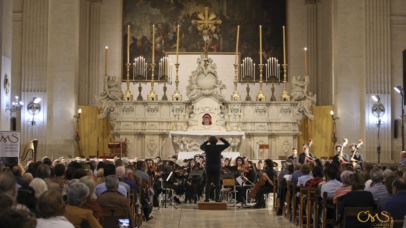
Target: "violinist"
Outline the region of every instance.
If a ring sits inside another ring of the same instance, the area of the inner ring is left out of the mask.
[[[273,187],[274,185],[272,180],[275,175],[275,172],[273,166],[273,161],[270,159],[266,159],[264,165],[264,171],[261,176],[259,181],[256,184],[252,190],[252,192],[255,192],[255,196],[256,202],[254,208],[264,208],[266,207],[264,195],[273,191]]]
[[[303,147],[303,151],[299,156],[299,163],[302,164],[314,163],[316,159],[316,155],[315,157],[310,151],[311,146],[312,144],[312,140],[310,140],[308,144],[304,144]]]

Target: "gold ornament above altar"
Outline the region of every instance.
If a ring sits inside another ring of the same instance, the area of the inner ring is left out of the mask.
[[[204,42],[205,42],[204,52],[206,57],[207,57],[209,43],[210,41],[210,37],[215,31],[217,27],[216,26],[221,24],[223,22],[219,19],[215,19],[218,17],[213,13],[209,13],[208,7],[204,7],[204,12],[199,13],[197,16],[198,20],[192,20],[192,24],[196,25],[197,30],[202,34]]]

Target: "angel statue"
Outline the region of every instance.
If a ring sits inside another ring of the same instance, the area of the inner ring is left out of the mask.
[[[100,118],[104,118],[108,116],[113,110],[114,112],[115,103],[116,101],[120,101],[122,98],[122,93],[120,83],[116,78],[115,76],[109,76],[105,77],[104,87],[102,92],[97,98],[98,104],[101,109],[101,111],[98,116]]]

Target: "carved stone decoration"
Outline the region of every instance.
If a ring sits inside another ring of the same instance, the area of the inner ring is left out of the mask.
[[[96,98],[98,106],[101,110],[98,116],[99,119],[104,118],[109,116],[111,112],[113,112],[116,106],[116,102],[120,101],[122,99],[121,82],[117,80],[115,76],[107,76],[109,77],[105,77],[104,87],[102,92]]]
[[[298,103],[296,117],[296,119],[299,123],[305,115],[307,117],[312,120],[314,117],[311,108],[316,102],[316,95],[309,91],[308,92],[309,80],[309,76],[304,76],[297,75],[299,76],[293,76],[291,82],[291,96],[293,101],[297,101]]]
[[[198,99],[203,96],[210,96],[214,97],[220,101],[225,101],[223,96],[221,92],[222,89],[225,89],[225,86],[217,77],[216,65],[211,58],[207,59],[203,57],[199,57],[197,61],[197,67],[192,73],[189,79],[189,84],[187,87],[187,95],[190,101],[194,101]]]
[[[192,106],[193,108],[190,114],[188,124],[189,122],[188,130],[216,130],[225,131],[225,119],[224,114],[222,110],[222,105],[219,100],[217,100],[213,97],[202,97],[195,101]],[[211,123],[213,123],[209,125],[202,123],[203,117],[208,114],[211,116]]]

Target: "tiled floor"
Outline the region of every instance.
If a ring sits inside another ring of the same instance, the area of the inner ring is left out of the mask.
[[[144,228],[170,228],[174,227],[183,228],[216,228],[229,227],[236,228],[240,227],[248,228],[261,227],[261,228],[278,227],[285,228],[296,227],[282,216],[276,216],[275,212],[271,209],[235,209],[229,206],[228,210],[216,211],[198,210],[196,205],[184,205],[176,209],[174,208],[168,208],[154,209],[153,214],[154,218],[148,222],[144,222],[142,226]]]

